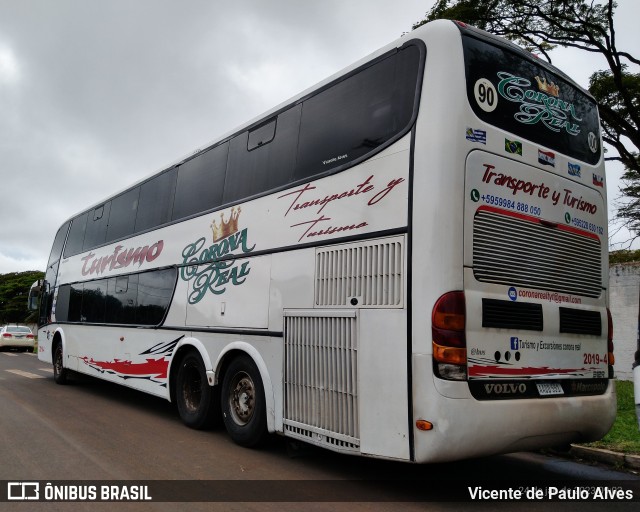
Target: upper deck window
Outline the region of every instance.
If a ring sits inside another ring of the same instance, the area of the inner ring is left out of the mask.
[[[334,84],[303,102],[298,157],[295,174],[295,179],[303,179],[358,160],[405,131],[408,127],[414,111],[417,88],[419,83],[420,51],[417,46],[411,45],[406,48]]]

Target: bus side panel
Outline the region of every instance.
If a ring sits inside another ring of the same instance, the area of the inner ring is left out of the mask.
[[[175,347],[184,336],[185,332],[150,329],[131,329],[131,327],[74,325],[69,324],[62,327],[65,338],[65,367],[86,374],[165,398],[169,399],[168,378],[168,370]]]
[[[359,398],[361,453],[406,460],[410,459],[407,418],[408,403],[407,388],[407,334],[406,309],[388,310],[364,309],[359,312],[360,323],[358,356],[360,383]]]
[[[188,282],[186,324],[190,326],[206,327],[251,328],[266,329],[268,325],[268,314],[271,264],[272,255],[214,263],[190,267],[196,276]]]

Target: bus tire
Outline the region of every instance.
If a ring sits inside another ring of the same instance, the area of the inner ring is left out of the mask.
[[[264,387],[257,366],[249,356],[244,355],[234,359],[226,370],[223,379],[221,401],[223,419],[227,432],[236,444],[246,447],[256,447],[264,441],[267,434],[266,407],[264,395]]]
[[[184,424],[191,428],[200,430],[209,428],[213,422],[214,409],[212,388],[208,384],[205,367],[201,357],[197,351],[191,350],[181,359],[177,374],[175,394],[178,411]]]
[[[68,370],[64,366],[64,357],[62,343],[58,342],[55,347],[53,357],[53,370],[54,382],[61,385],[66,384],[68,379]]]

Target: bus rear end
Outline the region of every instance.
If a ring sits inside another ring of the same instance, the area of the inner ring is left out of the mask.
[[[599,439],[608,431],[615,417],[612,328],[607,306],[608,264],[606,186],[596,102],[562,73],[511,44],[471,28],[460,26],[468,104],[463,107],[466,133],[464,169],[463,258],[462,288],[443,293],[435,302],[432,312],[433,379],[439,392],[438,404],[425,409],[435,417],[434,429],[450,430],[446,442],[419,431],[416,436],[416,460],[440,460],[496,452],[509,452]],[[459,427],[462,435],[451,435]]]

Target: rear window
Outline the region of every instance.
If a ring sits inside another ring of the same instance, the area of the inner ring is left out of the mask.
[[[8,332],[15,333],[31,333],[31,329],[27,327],[14,326],[10,326],[6,328],[7,333]]]
[[[544,63],[531,60],[522,53],[490,44],[470,36],[463,36],[468,99],[476,115],[484,121],[536,143],[590,164],[595,164],[600,160],[601,150],[597,106],[594,100]]]

